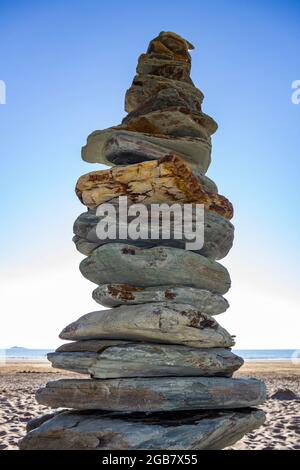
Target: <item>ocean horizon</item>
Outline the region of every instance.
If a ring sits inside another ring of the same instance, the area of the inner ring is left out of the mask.
[[[287,360],[300,359],[300,350],[294,349],[238,349],[232,348],[234,353],[242,357],[245,361],[258,360]],[[47,361],[47,354],[54,351],[54,349],[34,349],[19,347],[13,347],[6,349],[0,349],[0,362],[10,362],[18,361],[16,362],[35,361]]]

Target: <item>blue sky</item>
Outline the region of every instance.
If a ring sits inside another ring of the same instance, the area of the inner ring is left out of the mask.
[[[291,103],[292,82],[300,78],[300,3],[296,1],[163,1],[142,2],[132,1],[32,1],[0,0],[0,79],[6,82],[8,103],[0,106],[0,146],[2,183],[1,277],[2,293],[0,297],[4,336],[0,340],[0,347],[19,345],[41,347],[56,346],[59,329],[79,316],[97,308],[91,297],[93,286],[80,276],[77,266],[81,258],[71,242],[73,221],[84,209],[74,195],[74,185],[80,175],[98,167],[81,161],[80,150],[90,132],[118,124],[124,115],[124,95],[134,76],[138,55],[146,50],[148,42],[162,30],[176,31],[197,47],[192,53],[192,79],[205,95],[203,109],[219,122],[219,129],[213,139],[213,161],[207,175],[217,182],[220,191],[234,203],[236,234],[235,245],[228,257],[221,261],[230,271],[233,285],[228,297],[232,308],[217,319],[236,336],[239,348],[285,347],[298,348],[299,314],[299,234],[300,230],[299,211],[299,141],[300,107]]]

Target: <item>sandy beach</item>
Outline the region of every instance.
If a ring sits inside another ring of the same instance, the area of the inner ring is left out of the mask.
[[[247,435],[230,449],[249,450],[277,450],[300,449],[300,365],[287,361],[249,361],[234,375],[242,377],[250,376],[263,379],[266,383],[268,390],[268,399],[262,408],[267,414],[266,424],[259,429]],[[17,450],[17,442],[25,433],[26,422],[31,419],[48,411],[46,407],[38,405],[35,400],[35,391],[49,380],[55,380],[76,375],[54,369],[47,362],[29,362],[17,363],[11,362],[0,364],[0,450]],[[271,397],[276,393],[278,397]]]

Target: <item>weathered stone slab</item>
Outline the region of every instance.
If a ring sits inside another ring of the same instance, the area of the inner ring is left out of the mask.
[[[48,421],[53,418],[57,417],[60,413],[63,413],[67,411],[65,410],[61,410],[59,411],[55,411],[48,413],[45,414],[32,419],[26,423],[26,432],[28,433],[33,430],[37,428],[43,424],[44,422]],[[19,443],[20,445],[20,440]]]
[[[80,177],[76,185],[76,193],[82,203],[91,208],[95,208],[104,202],[117,203],[119,196],[127,196],[129,203],[142,203],[146,204],[157,203],[194,203],[203,204],[206,209],[230,219],[233,215],[233,208],[231,203],[223,196],[205,191],[199,180],[185,163],[180,158],[171,155],[162,159],[147,161],[123,167],[115,167],[111,169],[91,172]]]
[[[96,302],[107,307],[116,307],[122,305],[142,304],[146,303],[163,302],[185,304],[191,305],[203,313],[210,315],[216,315],[225,312],[229,306],[226,299],[218,294],[214,294],[207,290],[184,287],[162,286],[146,288],[138,287],[134,287],[127,284],[105,284],[100,286],[93,291],[93,297]]]
[[[177,80],[185,81],[192,84],[193,83],[190,77],[191,63],[191,57],[188,50],[194,48],[191,44],[186,41],[184,42],[178,35],[175,40],[174,33],[162,32],[159,36],[151,41],[146,54],[142,54],[139,58],[137,69],[137,73],[142,74],[150,74],[168,77]]]
[[[189,83],[189,84],[193,85],[193,82],[190,77],[191,63],[180,60],[176,60],[163,57],[161,55],[149,54],[141,54],[139,57],[136,72],[142,75],[153,75],[158,76]]]
[[[173,32],[169,32],[161,31],[159,35],[150,41],[147,51],[147,54],[157,54],[166,57],[179,60],[186,62],[191,62],[191,57],[188,51],[195,48],[191,43],[179,35]]]
[[[231,409],[255,406],[265,402],[266,392],[264,383],[256,379],[238,379],[215,377],[177,377],[157,378],[150,378],[110,379],[105,380],[87,379],[63,379],[46,383],[46,387],[39,389],[36,395],[37,403],[54,408],[66,407],[81,410],[92,409],[130,412],[135,411],[146,412],[180,410],[215,409]]]
[[[180,82],[176,80],[158,76],[150,75],[136,75],[133,80],[131,87],[127,91],[125,97],[125,111],[129,113],[141,108],[147,105],[151,104],[151,109],[161,109],[173,105],[187,107],[190,111],[195,112],[201,111],[201,104],[204,97],[202,92],[190,83]]]
[[[162,157],[156,147],[162,147],[162,151],[168,154],[171,152],[179,155],[193,170],[198,167],[200,173],[205,173],[211,161],[211,143],[210,139],[185,137],[173,137],[152,133],[126,131],[122,126],[117,126],[100,131],[95,131],[87,137],[87,145],[82,148],[82,156],[83,160],[93,163],[102,163],[109,166],[113,164],[125,164],[127,158],[127,163],[134,163],[151,159],[156,159]],[[120,150],[115,155],[115,148],[110,148],[111,142],[120,137],[126,138],[128,149],[124,148],[124,141]],[[130,147],[135,147],[133,157],[130,156]],[[156,148],[148,148],[152,143]],[[129,140],[133,143],[128,144]],[[149,158],[144,157],[148,154]]]
[[[171,106],[167,108],[151,111],[154,106],[150,103],[139,109],[127,115],[122,122],[122,127],[130,131],[137,132],[142,132],[166,135],[176,137],[192,137],[209,139],[212,134],[215,133],[218,127],[216,122],[209,116],[202,112],[193,113],[185,107]]]
[[[128,238],[120,238],[119,234],[127,233],[128,225],[134,220],[136,216],[128,216],[126,221],[119,217],[119,206],[115,204],[115,215],[106,214],[103,216],[97,216],[95,210],[90,210],[80,215],[76,220],[74,224],[73,229],[75,236],[73,240],[78,250],[88,256],[94,249],[107,243],[127,243],[142,247],[152,247],[156,245],[176,247],[185,249],[188,242],[192,240],[199,227],[199,220],[196,218],[194,210],[190,230],[186,225],[184,231],[182,231],[182,226],[179,222],[174,223],[174,219],[170,217],[170,239],[164,239],[162,236],[162,229],[164,226],[161,215],[157,211],[160,221],[156,239],[151,232],[151,227],[142,223],[141,222],[140,226],[144,233],[148,232],[148,239],[139,239],[132,241]],[[220,259],[226,256],[232,246],[234,237],[234,227],[229,220],[210,211],[205,211],[203,228],[204,242],[203,246],[199,249],[194,251],[202,255],[212,259]],[[97,225],[103,218],[106,224],[113,226],[116,224],[116,239],[99,239],[97,232]],[[147,206],[148,213],[151,214],[151,207]],[[81,244],[84,242],[91,242],[91,244]],[[182,238],[177,238],[179,234]]]
[[[61,331],[60,338],[68,340],[111,339],[117,339],[137,341],[145,341],[172,344],[182,344],[196,348],[229,347],[234,346],[234,341],[231,335],[213,318],[188,305],[160,303],[119,306],[112,310],[102,310],[88,313],[66,327]]]
[[[160,145],[149,142],[140,134],[121,131],[113,133],[111,138],[106,143],[103,150],[106,160],[112,165],[124,165],[137,163],[150,160],[156,160],[170,156],[170,150]],[[204,149],[204,156],[203,152],[198,154],[197,161],[191,160],[191,158],[176,151],[175,154],[189,166],[206,191],[211,192],[218,193],[218,189],[215,183],[210,179],[204,175],[201,163],[203,161],[208,164],[210,157],[206,147]]]
[[[121,340],[111,340],[113,339],[105,340],[91,340],[73,341],[63,344],[56,349],[55,353],[62,352],[62,353],[69,352],[92,352],[99,353],[108,347],[112,346],[116,346],[129,344],[133,343],[131,341]]]
[[[216,376],[231,377],[234,371],[242,366],[244,360],[227,349],[221,348],[201,349],[191,348],[186,346],[142,343],[128,343],[116,345],[103,345],[102,350],[98,352],[61,352],[49,353],[47,357],[53,367],[90,375],[94,378],[146,377],[189,376],[206,376],[211,377]]]
[[[109,243],[94,250],[91,255],[83,260],[80,264],[80,270],[84,277],[97,284],[118,283],[127,283],[133,286],[142,287],[149,287],[169,285],[174,286],[185,286],[208,290],[220,294],[224,294],[230,289],[230,279],[228,271],[220,264],[196,253],[189,251],[175,248],[159,246],[148,248],[133,247],[127,244]]]
[[[54,417],[43,422],[40,426],[35,428],[20,441],[20,450],[182,450],[219,450],[232,445],[247,433],[252,431],[264,423],[265,415],[261,410],[251,409],[238,411],[193,411],[165,413],[140,414],[120,414],[109,412],[67,412],[59,413]]]

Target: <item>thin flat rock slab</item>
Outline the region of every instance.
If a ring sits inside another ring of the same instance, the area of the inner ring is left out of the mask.
[[[168,58],[163,57],[159,54],[151,53],[153,54],[141,54],[139,57],[136,72],[142,75],[152,75],[166,78],[175,80],[193,85],[193,82],[190,77],[191,66],[190,62]]]
[[[215,319],[186,304],[153,303],[149,304],[122,306],[113,309],[90,312],[64,328],[60,334],[61,339],[70,340],[115,339],[138,341],[144,341],[169,344],[181,344],[197,348],[230,347],[234,345],[234,339],[225,329],[221,327]]]
[[[80,177],[76,185],[76,193],[81,202],[89,208],[96,208],[101,204],[109,202],[113,204],[118,202],[120,196],[126,196],[129,204],[138,203],[149,204],[170,203],[178,203],[183,204],[188,203],[203,204],[205,209],[216,213],[228,219],[233,218],[233,208],[231,203],[223,196],[205,191],[199,180],[182,160],[173,154],[160,160],[153,160],[122,167],[115,167],[111,169],[91,172]]]
[[[94,378],[104,379],[109,378],[149,377],[186,376],[212,376],[231,377],[234,372],[242,366],[244,360],[233,353],[229,349],[217,348],[202,349],[192,348],[186,346],[142,343],[129,343],[117,345],[104,345],[100,352],[61,352],[49,353],[47,357],[53,367],[90,375]]]
[[[114,204],[114,209],[111,214],[97,215],[95,210],[91,209],[79,215],[75,221],[73,227],[73,231],[75,235],[73,239],[77,249],[82,253],[88,256],[94,249],[107,243],[127,243],[143,247],[152,247],[156,245],[167,246],[184,249],[190,242],[200,238],[200,229],[199,225],[203,223],[203,246],[199,242],[199,249],[190,250],[214,260],[224,258],[228,253],[232,246],[234,237],[234,227],[230,221],[219,215],[211,211],[204,211],[204,216],[197,219],[195,209],[191,218],[190,228],[187,224],[182,231],[181,217],[178,221],[175,214],[175,219],[170,215],[170,230],[168,239],[163,238],[163,229],[165,230],[164,219],[160,210],[151,211],[151,206],[146,206],[147,213],[156,221],[157,230],[151,232],[151,225],[142,220],[139,224],[139,231],[149,236],[130,241],[128,234],[128,227],[132,222],[136,220],[136,216],[128,216],[125,221],[120,215],[119,206]],[[106,224],[106,227],[115,226],[116,239],[107,238],[107,232],[99,232],[98,228],[100,223]]]
[[[103,150],[106,159],[112,165],[125,165],[138,163],[151,160],[158,160],[166,157],[170,155],[170,149],[164,147],[148,141],[140,134],[122,131],[115,131],[106,143]],[[209,155],[208,148],[204,147],[202,152],[198,156],[198,160],[194,161],[188,156],[177,151],[173,153],[187,164],[200,181],[206,191],[211,192],[218,193],[218,189],[215,183],[209,178],[203,174],[203,168],[201,164],[201,160],[209,162]],[[203,151],[206,156],[202,155]]]
[[[66,411],[44,421],[25,436],[19,444],[21,450],[219,450],[231,446],[246,434],[261,426],[266,421],[263,411],[255,409],[236,411],[195,411],[143,414],[119,414],[106,412],[86,412]]]
[[[152,110],[155,107],[150,103],[132,112],[125,117],[122,122],[122,127],[129,131],[138,132],[153,132],[157,134],[168,135],[174,137],[192,137],[209,139],[212,134],[216,132],[218,126],[213,118],[202,112],[191,112],[187,107],[179,106],[170,106],[162,109]]]
[[[108,243],[93,250],[90,256],[84,259],[80,264],[80,270],[83,276],[97,285],[111,283],[125,283],[139,287],[149,287],[169,285],[174,286],[185,286],[208,290],[215,293],[224,294],[229,290],[231,282],[229,274],[225,267],[218,263],[194,252],[176,248],[159,246],[148,248],[135,247],[127,244],[113,243]]]
[[[128,131],[117,126],[100,131],[95,131],[87,137],[87,143],[82,149],[82,159],[91,163],[101,163],[110,166],[115,165],[130,164],[137,163],[142,161],[158,159],[170,154],[170,152],[177,154],[181,158],[191,167],[194,172],[197,168],[199,173],[205,174],[211,162],[211,140],[206,138],[178,137],[165,136],[160,134]]]
[[[139,287],[134,287],[127,284],[105,284],[97,287],[93,292],[93,299],[98,303],[107,307],[117,307],[121,305],[129,305],[162,302],[185,304],[191,305],[203,313],[210,315],[217,315],[226,311],[229,306],[227,300],[223,297],[207,290],[184,287],[162,286],[145,288]]]
[[[46,386],[37,391],[36,398],[39,404],[55,408],[67,407],[79,410],[99,410],[133,412],[137,411],[142,412],[208,409],[235,409],[256,406],[262,404],[266,397],[266,389],[263,382],[256,379],[212,377],[174,377],[160,378],[152,377],[150,378],[96,379],[63,379],[56,381],[48,382]]]
[[[91,340],[73,341],[63,344],[56,349],[55,353],[62,353],[69,352],[67,353],[78,352],[90,352],[99,353],[108,347],[115,346],[124,345],[132,343],[131,341],[121,340],[114,340],[108,339],[110,340]]]

